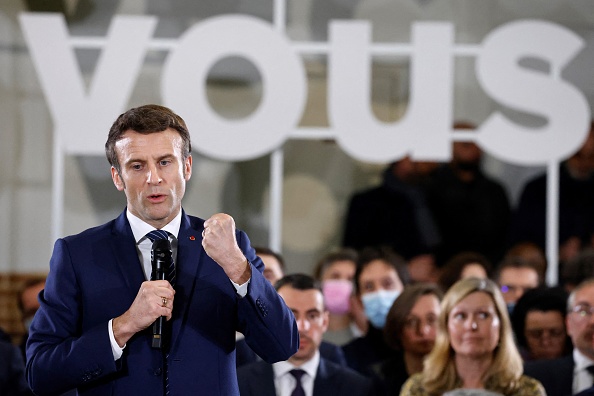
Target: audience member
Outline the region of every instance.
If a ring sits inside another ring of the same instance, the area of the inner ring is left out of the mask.
[[[554,359],[565,355],[572,351],[571,342],[566,330],[567,294],[563,289],[543,287],[527,291],[518,301],[511,317],[512,325],[520,352],[524,360]]]
[[[483,278],[488,278],[491,272],[491,264],[485,256],[479,253],[467,251],[465,252],[458,253],[448,260],[441,270],[438,280],[438,284],[445,293],[454,284],[459,280],[470,277]]]
[[[407,266],[411,282],[414,283],[437,283],[440,271],[440,270],[437,266],[436,258],[434,253],[427,253],[413,257],[407,261]]]
[[[357,193],[351,197],[347,212],[343,245],[360,250],[364,247],[386,245],[404,256],[407,260],[417,255],[427,253],[440,242],[436,227],[426,203],[425,195],[419,184],[421,174],[415,162],[407,157],[389,165],[384,171],[382,185]]]
[[[562,396],[568,396],[582,391],[592,386],[594,378],[589,369],[594,363],[594,277],[581,282],[571,293],[567,303],[568,314],[566,320],[567,331],[573,344],[573,351],[571,355],[551,360],[530,361],[525,363],[525,373],[541,381],[549,395]]]
[[[343,346],[348,366],[366,375],[371,375],[371,365],[391,357],[396,353],[384,341],[383,330],[388,312],[394,302],[409,281],[404,260],[390,249],[369,247],[361,251],[355,274],[355,294],[362,303],[369,322],[367,333],[362,337],[358,338]]]
[[[321,258],[318,262],[314,270],[314,278],[321,282],[326,307],[329,312],[329,322],[328,329],[324,334],[323,339],[338,345],[343,345],[355,338],[364,334],[362,330],[358,328],[351,313],[353,308],[351,302],[353,300],[353,282],[358,256],[355,250],[347,248],[332,251]]]
[[[534,266],[529,262],[516,258],[504,260],[498,265],[494,279],[498,284],[503,295],[504,300],[507,306],[508,312],[511,315],[517,301],[526,291],[537,287],[541,284],[538,272]]]
[[[488,279],[468,278],[455,283],[445,295],[441,305],[442,309],[438,321],[438,332],[434,347],[426,359],[422,373],[415,374],[404,384],[401,395],[410,396],[441,395],[455,389],[482,389],[499,393],[508,396],[544,396],[545,392],[541,384],[535,379],[522,375],[522,360],[516,348],[504,301],[495,283]]]
[[[536,244],[532,242],[518,242],[507,250],[504,257],[504,260],[520,259],[529,263],[537,270],[541,284],[544,284],[546,278],[546,274],[548,266],[547,259],[544,251]]]
[[[586,248],[566,263],[566,264],[562,269],[561,276],[565,290],[570,292],[580,283],[585,279],[594,278],[594,248]]]
[[[263,274],[266,279],[273,285],[280,279],[284,276],[285,266],[284,259],[279,253],[275,252],[271,249],[264,247],[254,247],[256,253],[261,259],[264,264],[264,269]]]
[[[22,355],[18,347],[9,342],[4,341],[0,341],[0,395],[13,396],[26,396],[33,395],[25,379],[25,368]]]
[[[26,358],[26,344],[29,333],[29,328],[35,314],[40,306],[38,298],[39,293],[45,288],[45,277],[40,279],[38,278],[27,281],[19,292],[17,301],[21,316],[21,317],[25,332],[20,343],[20,347],[23,357]]]
[[[323,295],[321,290],[312,277],[301,274],[293,274],[284,277],[276,283],[276,289],[287,305],[294,313],[298,326],[300,344],[297,352],[286,361],[270,364],[263,362],[256,362],[238,368],[238,380],[241,396],[280,395],[278,396],[301,395],[323,396],[330,395],[366,395],[371,393],[371,381],[351,369],[336,364],[324,358],[319,351],[322,337],[328,326],[328,312],[325,308]]]
[[[255,251],[262,260],[265,266],[263,274],[268,281],[275,285],[280,279],[284,277],[285,261],[283,255],[265,247],[256,247]],[[238,333],[236,340],[236,367],[238,367],[254,362],[263,360],[247,343],[242,334]],[[341,347],[330,342],[322,341],[319,347],[320,354],[326,359],[340,365],[346,366],[346,360]]]
[[[427,190],[428,203],[439,230],[442,243],[438,251],[438,264],[439,268],[449,258],[462,251],[476,251],[484,255],[493,263],[500,261],[503,256],[509,223],[510,207],[506,191],[501,184],[486,176],[481,170],[482,153],[480,148],[472,142],[454,142],[451,161],[437,169],[433,174]],[[456,129],[474,129],[473,124],[463,123],[455,123]]]
[[[594,122],[592,122],[590,132],[579,151],[560,164],[559,171],[559,261],[563,264],[575,257],[581,249],[592,246],[592,237],[594,233]],[[547,177],[544,173],[528,182],[521,193],[518,205],[514,212],[510,234],[510,239],[512,243],[520,241],[532,241],[545,250],[547,182]]]
[[[398,352],[393,358],[373,365],[374,375],[376,382],[376,395],[396,396],[400,394],[401,387],[410,376],[423,370],[423,358],[432,350],[435,341],[437,325],[437,321],[440,311],[441,290],[435,284],[416,284],[405,286],[403,292],[395,301],[389,311],[384,329],[384,336],[387,344]]]

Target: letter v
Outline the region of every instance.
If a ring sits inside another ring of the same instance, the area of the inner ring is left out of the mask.
[[[86,92],[84,82],[70,41],[64,17],[60,14],[22,13],[19,18],[25,38],[54,122],[54,132],[59,134],[62,149],[71,154],[100,154],[103,147],[107,132],[113,121],[114,114],[120,114],[127,105],[144,59],[149,42],[152,36],[158,20],[154,17],[120,16],[114,17],[105,40],[101,39],[103,48],[88,93]]]

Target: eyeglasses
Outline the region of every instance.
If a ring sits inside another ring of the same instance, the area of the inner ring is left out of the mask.
[[[527,338],[536,339],[542,339],[546,334],[550,338],[560,338],[565,336],[565,330],[562,328],[551,328],[547,329],[526,329],[526,334]]]
[[[590,319],[594,313],[594,307],[586,304],[580,304],[576,306],[570,311],[577,314],[579,319]]]
[[[534,289],[531,287],[527,287],[511,285],[501,285],[500,290],[503,294],[520,292],[524,293],[529,290]]]

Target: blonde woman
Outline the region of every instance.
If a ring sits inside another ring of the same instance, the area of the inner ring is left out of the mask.
[[[423,372],[412,376],[403,386],[400,396],[436,396],[455,389],[480,389],[494,392],[507,396],[542,396],[546,394],[541,384],[534,379],[521,374],[523,370],[522,360],[514,342],[505,303],[496,284],[488,279],[467,278],[459,281],[452,286],[443,299],[438,324],[438,332],[434,348],[425,360]]]

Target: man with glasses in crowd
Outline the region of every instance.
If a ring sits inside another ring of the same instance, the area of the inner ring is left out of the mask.
[[[566,326],[574,348],[571,355],[557,359],[529,362],[525,363],[525,374],[541,381],[548,395],[563,396],[573,395],[586,389],[591,388],[594,383],[594,277],[584,281],[573,290],[568,299],[568,314],[566,320]]]

